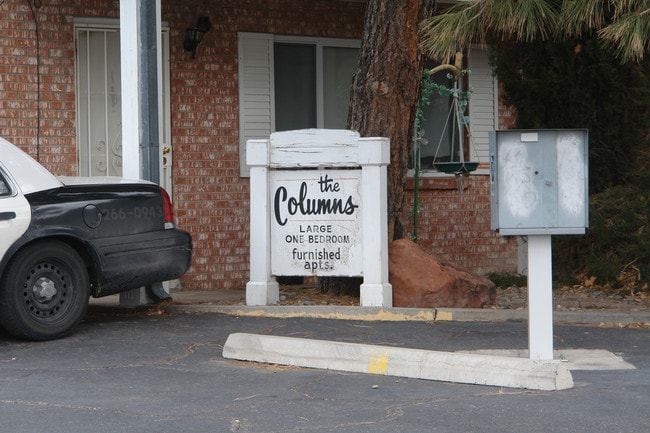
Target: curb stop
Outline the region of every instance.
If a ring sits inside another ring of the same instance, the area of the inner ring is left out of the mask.
[[[430,380],[536,390],[565,390],[573,387],[573,377],[565,364],[556,360],[535,360],[520,358],[415,349],[276,336],[241,333],[234,333],[229,335],[223,350],[223,358],[293,366],[403,377]]]

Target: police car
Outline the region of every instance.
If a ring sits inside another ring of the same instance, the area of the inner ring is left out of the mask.
[[[119,178],[56,177],[28,155],[5,139],[0,138],[0,326],[16,337],[33,340],[45,340],[63,337],[71,332],[84,317],[90,297],[101,297],[179,277],[191,266],[192,242],[189,234],[175,227],[169,195],[159,186],[145,181],[129,181]]]

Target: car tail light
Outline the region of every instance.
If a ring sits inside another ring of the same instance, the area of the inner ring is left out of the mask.
[[[170,197],[164,188],[160,188],[162,193],[163,198],[164,214],[164,220],[166,228],[174,228],[174,219],[173,208]]]

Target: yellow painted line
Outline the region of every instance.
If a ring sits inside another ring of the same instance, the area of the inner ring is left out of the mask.
[[[287,310],[283,310],[282,307],[266,309],[256,309],[255,307],[243,308],[223,308],[211,306],[203,308],[199,306],[191,309],[197,312],[216,312],[224,314],[242,316],[270,317],[279,318],[292,318],[296,317],[305,318],[317,318],[347,320],[378,321],[433,321],[437,319],[436,314],[434,310],[421,310],[414,314],[408,314],[387,310],[380,310],[373,312],[362,312],[364,311],[350,313],[346,312],[326,312],[310,311],[308,306],[301,309]]]
[[[373,354],[370,356],[369,367],[368,371],[371,374],[385,375],[387,370],[388,365],[388,361],[389,355],[387,354]]]
[[[453,313],[448,311],[438,311],[435,319],[438,321],[452,321],[453,319]]]

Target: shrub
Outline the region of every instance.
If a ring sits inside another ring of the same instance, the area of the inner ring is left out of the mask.
[[[590,226],[585,236],[558,236],[553,239],[553,258],[555,279],[566,281],[567,277],[582,274],[585,278],[596,277],[595,283],[609,285],[615,288],[629,288],[638,290],[647,286],[650,273],[650,190],[636,185],[619,185],[607,189],[590,197]]]
[[[518,287],[526,287],[528,283],[526,275],[517,274],[509,273],[490,273],[486,276],[496,285],[497,288],[507,288],[515,286]]]

